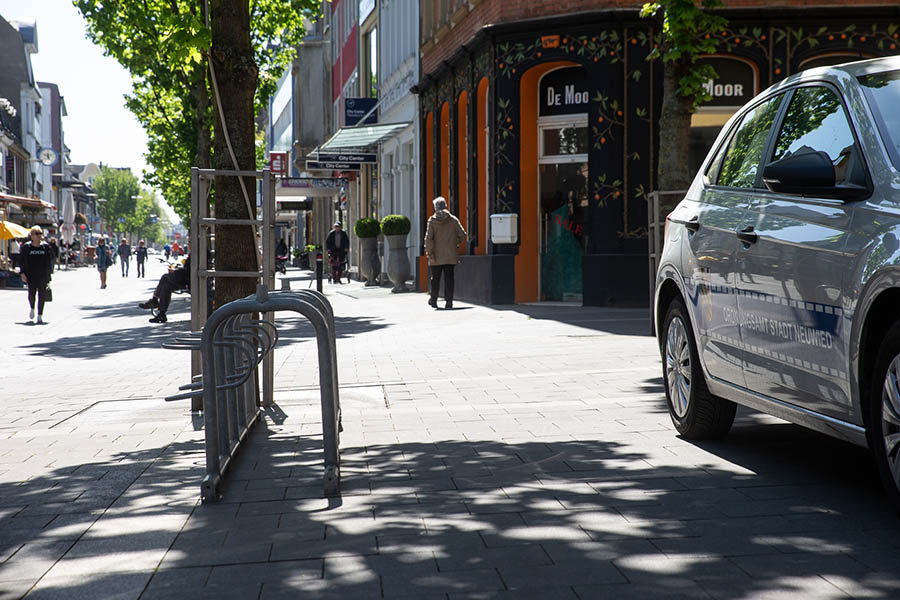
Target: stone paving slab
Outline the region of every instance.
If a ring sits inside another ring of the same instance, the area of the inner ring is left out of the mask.
[[[0,360],[0,599],[13,598],[407,598],[540,600],[603,598],[900,598],[898,521],[882,495],[866,451],[743,409],[731,434],[720,442],[691,443],[676,436],[665,409],[656,341],[649,337],[646,311],[553,306],[483,307],[459,303],[460,311],[433,311],[422,294],[395,295],[355,284],[325,287],[336,313],[343,416],[341,497],[322,498],[322,445],[314,331],[297,317],[283,318],[276,358],[276,406],[265,410],[227,480],[222,502],[203,505],[198,500],[204,459],[202,422],[185,405],[161,400],[189,378],[187,353],[160,349],[161,341],[187,328],[187,296],[176,296],[168,325],[151,325],[136,304],[147,298],[163,267],[151,262],[146,280],[124,279],[112,272],[106,291],[89,268],[57,273],[46,326],[26,325],[24,292],[0,289],[0,318],[7,333]]]

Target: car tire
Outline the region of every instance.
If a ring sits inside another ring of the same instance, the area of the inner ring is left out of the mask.
[[[727,434],[733,424],[736,408],[734,403],[715,396],[708,389],[700,362],[692,327],[685,305],[679,297],[669,305],[662,327],[661,346],[663,378],[669,412],[677,431],[687,439],[718,439]]]
[[[869,397],[866,432],[869,446],[874,458],[885,491],[894,507],[900,512],[900,321],[889,329],[878,351]]]

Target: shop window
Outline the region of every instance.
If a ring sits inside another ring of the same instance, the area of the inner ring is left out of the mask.
[[[582,127],[578,126],[550,127],[541,130],[542,155],[547,156],[553,156],[579,154],[585,154],[588,150],[588,130],[586,125]]]
[[[540,162],[556,162],[587,161],[588,137],[587,114],[568,115],[553,117],[541,117],[539,126]]]

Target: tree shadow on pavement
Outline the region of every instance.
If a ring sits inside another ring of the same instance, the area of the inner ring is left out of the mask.
[[[251,434],[231,470],[221,502],[196,506],[202,448],[195,441],[119,455],[24,482],[0,484],[0,499],[7,508],[0,531],[30,531],[2,538],[3,569],[25,568],[23,556],[34,562],[29,572],[36,578],[59,558],[62,573],[97,567],[86,579],[45,578],[46,597],[118,597],[151,600],[183,598],[372,598],[458,599],[717,598],[731,600],[775,594],[804,598],[844,597],[893,598],[900,588],[895,564],[900,551],[896,519],[878,490],[872,470],[858,468],[864,452],[793,426],[753,425],[739,427],[723,442],[687,445],[664,431],[658,442],[591,439],[508,442],[489,440],[398,441],[415,437],[417,430],[384,428],[381,442],[362,442],[363,433],[346,419],[342,457],[343,486],[340,498],[322,497],[322,443],[317,426],[303,421],[309,408],[281,405],[277,424],[264,420]],[[15,522],[32,523],[28,530],[15,528]],[[92,531],[80,536],[106,510]],[[171,527],[153,527],[156,518]]]
[[[495,310],[516,312],[535,320],[548,320],[608,334],[638,336],[651,336],[649,310],[642,308],[586,307],[574,304],[546,304],[494,305],[487,307]]]
[[[64,337],[21,346],[32,355],[67,358],[100,358],[139,348],[160,348],[163,343],[171,341],[180,333],[190,331],[190,321],[180,321],[170,318],[168,323],[151,325],[94,333],[81,336]]]
[[[276,314],[276,323],[278,327],[279,341],[293,342],[311,339],[315,339],[316,335],[315,330],[311,323],[304,317],[286,312]],[[355,317],[344,317],[336,315],[334,319],[335,323],[335,334],[338,339],[348,338],[385,328],[390,324],[377,318]]]
[[[149,310],[139,308],[139,303],[148,300],[152,294],[147,294],[147,296],[137,300],[123,303],[96,305],[88,305],[80,307],[86,318],[103,318],[132,317],[136,315],[145,315],[149,318],[152,314]],[[173,295],[171,303],[167,312],[168,316],[185,314],[189,316],[190,310],[190,299],[188,295]]]

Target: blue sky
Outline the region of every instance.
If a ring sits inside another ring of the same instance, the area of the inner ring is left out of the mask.
[[[65,99],[68,115],[63,122],[66,145],[71,149],[71,161],[78,164],[93,162],[119,167],[129,167],[140,179],[146,164],[142,155],[146,150],[146,137],[141,126],[124,106],[124,95],[131,90],[130,75],[114,59],[103,56],[102,50],[85,37],[85,22],[70,0],[0,0],[0,13],[6,20],[24,20],[37,22],[38,53],[33,56],[33,70],[37,80],[56,83]]]

